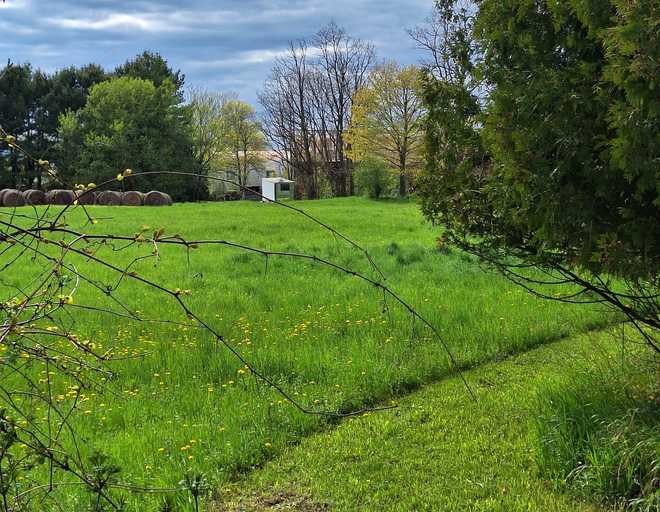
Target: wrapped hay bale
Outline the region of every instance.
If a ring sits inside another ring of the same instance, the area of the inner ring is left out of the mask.
[[[113,206],[117,206],[121,205],[121,193],[116,191],[103,191],[96,194],[96,203],[99,205]]]
[[[148,206],[169,206],[173,204],[171,197],[167,193],[156,191],[150,191],[145,195],[144,200],[144,204]]]
[[[121,204],[127,206],[142,206],[144,202],[144,194],[138,191],[128,191],[122,193],[121,198]]]
[[[43,191],[34,189],[29,189],[24,192],[23,195],[26,203],[30,205],[44,205],[48,204],[46,195]]]
[[[92,191],[86,192],[82,190],[76,190],[75,193],[76,199],[78,202],[78,204],[85,205],[91,205],[95,204],[96,200],[96,193]]]
[[[10,207],[25,206],[25,201],[23,195],[19,190],[13,189],[7,189],[3,191],[2,198],[2,206]]]
[[[75,196],[74,192],[70,190],[55,189],[48,192],[46,196],[48,204],[55,205],[67,205],[72,204],[75,200]]]
[[[2,199],[7,189],[4,189],[0,190],[0,206],[2,206]]]

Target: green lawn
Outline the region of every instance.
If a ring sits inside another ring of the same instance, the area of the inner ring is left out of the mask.
[[[263,257],[223,246],[205,246],[190,253],[174,247],[162,247],[160,260],[144,260],[131,269],[167,287],[192,290],[185,302],[262,372],[307,406],[319,410],[350,410],[399,396],[454,372],[439,341],[390,299],[385,309],[381,293],[358,279],[309,261],[270,257],[267,265]],[[138,322],[78,309],[74,315],[56,318],[102,349],[123,358],[110,366],[118,375],[109,383],[112,393],[84,390],[73,417],[81,436],[82,451],[102,450],[122,467],[121,479],[147,486],[176,486],[186,471],[204,472],[213,486],[220,486],[278,454],[284,447],[327,425],[323,417],[300,414],[277,394],[253,379],[230,353],[194,325],[173,325]],[[295,203],[367,248],[388,279],[388,283],[437,327],[461,366],[468,367],[606,324],[608,317],[592,306],[577,307],[537,300],[493,273],[486,272],[465,254],[439,252],[434,245],[439,232],[424,221],[415,204],[407,202],[378,202],[352,198]],[[88,231],[132,235],[145,225],[190,239],[223,239],[273,250],[304,252],[326,258],[376,277],[364,256],[308,219],[275,205],[240,202],[213,204],[181,204],[162,209],[93,207],[89,210],[100,222]],[[130,279],[124,279],[112,296],[148,318],[187,321],[174,300]],[[75,295],[75,305],[87,304],[119,310],[117,304],[83,281]],[[39,266],[25,259],[2,275],[5,286],[23,286]],[[149,244],[119,252],[107,245],[96,254],[118,264],[152,252]],[[115,285],[116,278],[76,257],[74,263],[102,285]],[[131,496],[129,510],[154,510],[161,497]],[[52,384],[61,391],[61,407],[70,406],[76,393],[70,391],[71,382],[59,381]],[[66,219],[74,227],[85,223],[80,211]],[[16,248],[2,253],[0,265],[16,255]],[[457,400],[467,401],[466,389],[456,388]],[[186,506],[186,496],[177,496],[181,505]]]
[[[396,411],[372,414],[347,421],[331,432],[310,436],[297,446],[286,450],[264,468],[256,471],[246,479],[226,488],[216,503],[216,511],[319,510],[334,509],[344,511],[419,511],[584,512],[602,509],[553,491],[553,487],[539,478],[535,460],[535,416],[538,412],[537,391],[550,380],[556,382],[567,376],[569,367],[585,365],[597,351],[604,358],[617,350],[608,333],[592,333],[574,337],[533,350],[505,361],[487,364],[465,374],[476,390],[477,401],[467,399],[462,381],[455,377],[427,387],[400,400]]]

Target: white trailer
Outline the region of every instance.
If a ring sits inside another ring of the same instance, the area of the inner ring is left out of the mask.
[[[271,178],[262,178],[262,202],[279,201],[285,199],[293,199],[294,186],[295,182],[282,177],[275,177]]]

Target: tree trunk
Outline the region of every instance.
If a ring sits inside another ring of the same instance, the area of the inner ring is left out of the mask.
[[[313,167],[310,168],[309,163],[305,173],[305,194],[308,199],[318,199],[318,189],[315,177],[315,172]]]
[[[399,196],[402,197],[406,197],[407,193],[407,181],[405,173],[401,173],[399,177]]]
[[[347,160],[342,157],[340,168],[340,196],[344,197],[348,195],[348,164]]]

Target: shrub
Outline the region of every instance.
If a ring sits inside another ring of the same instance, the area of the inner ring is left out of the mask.
[[[377,199],[386,194],[390,193],[393,185],[393,178],[386,164],[382,160],[371,158],[366,158],[359,163],[357,168],[356,179],[359,192],[373,199]]]

